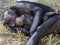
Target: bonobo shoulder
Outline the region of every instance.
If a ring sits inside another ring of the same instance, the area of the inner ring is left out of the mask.
[[[37,6],[38,7],[39,6],[40,8],[40,4],[38,3],[26,1],[19,1],[15,4],[13,5],[18,7],[25,6],[23,7],[28,6],[26,7],[30,6],[29,7],[33,6],[33,7]]]

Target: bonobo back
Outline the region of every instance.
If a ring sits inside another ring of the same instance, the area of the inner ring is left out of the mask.
[[[34,4],[32,5],[37,6],[41,8],[46,12],[54,11],[55,10],[50,7],[46,5],[39,3],[35,2],[23,1],[19,1],[16,3],[22,3],[26,4],[24,3],[28,4],[32,4],[30,5]]]

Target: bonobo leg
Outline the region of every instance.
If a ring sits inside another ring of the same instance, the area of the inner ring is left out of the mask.
[[[32,25],[30,29],[30,36],[33,35],[33,34],[36,30],[37,26],[42,24],[43,22],[43,18],[44,20],[43,16],[44,18],[43,11],[41,8],[38,7],[34,10],[36,10],[35,13],[34,19]]]
[[[47,29],[46,28],[45,32],[42,33],[42,37],[49,35],[47,34],[51,34],[54,33],[52,34],[56,33],[60,33],[60,14],[58,17],[59,19],[51,26]]]
[[[37,43],[40,39],[42,35],[43,32],[45,32],[45,30],[58,20],[58,16],[55,16],[51,18],[46,21],[42,24],[40,24],[42,25],[38,27],[36,31],[31,37],[27,43],[26,45],[37,45]]]

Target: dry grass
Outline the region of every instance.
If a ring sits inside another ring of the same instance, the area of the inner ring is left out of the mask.
[[[0,45],[25,45],[28,39],[28,37],[27,37],[19,31],[19,30],[18,33],[14,33],[5,28],[3,25],[3,21],[0,21]],[[60,36],[58,34],[55,35],[54,34],[51,34],[49,36],[46,36],[43,38],[42,41],[41,40],[39,45],[41,44],[41,45],[60,45]],[[60,4],[59,4],[60,3],[60,0],[39,0],[38,2],[45,4],[46,5],[50,6],[50,7],[52,7],[53,9],[60,9]],[[1,17],[3,17],[3,12],[8,9],[11,5],[14,4],[17,0],[11,0],[4,4],[2,3],[2,4],[0,3],[1,5],[0,5],[0,20],[1,20]],[[30,0],[30,1],[34,1],[34,0]],[[2,0],[0,0],[1,2]],[[3,1],[4,1],[4,0]],[[35,1],[36,2],[36,1]],[[8,5],[7,5],[8,4]]]
[[[22,45],[26,44],[28,37],[27,37],[19,31],[17,32],[19,33],[15,33],[10,31],[4,27],[2,21],[0,21],[0,45],[3,45],[1,44],[6,45]]]

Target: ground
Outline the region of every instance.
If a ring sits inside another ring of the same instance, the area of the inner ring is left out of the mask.
[[[18,0],[0,0],[0,41],[0,45],[25,45],[29,37],[26,36],[19,31],[18,32],[18,33],[11,32],[10,30],[6,29],[3,25],[3,20],[1,20],[3,18],[3,14],[5,10],[6,10]],[[60,35],[57,34],[53,35],[55,34],[51,34],[47,36],[46,36],[43,38],[42,39],[39,44],[40,45],[40,44],[43,45],[60,45]],[[37,2],[42,3],[49,6],[54,9],[60,9],[60,0],[40,0]],[[33,0],[28,0],[31,1],[35,1]]]

